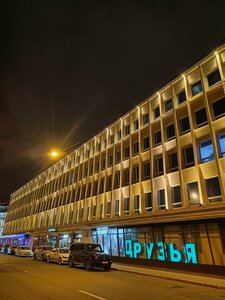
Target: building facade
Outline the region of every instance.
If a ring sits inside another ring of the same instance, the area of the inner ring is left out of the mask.
[[[208,265],[221,266],[225,265],[225,89],[225,44],[217,49],[164,87],[78,148],[12,194],[4,230],[5,235],[25,233],[31,238],[34,246],[45,243],[67,247],[73,242],[86,241],[98,242],[112,256],[131,260],[141,259],[148,264],[152,262]]]

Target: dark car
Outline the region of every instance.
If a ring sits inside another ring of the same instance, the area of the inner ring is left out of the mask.
[[[95,267],[103,268],[105,271],[109,271],[112,263],[111,258],[108,254],[104,253],[102,249],[100,244],[88,243],[75,243],[71,245],[70,249],[68,265],[69,267],[73,267],[75,265],[83,265],[87,271],[90,271]]]

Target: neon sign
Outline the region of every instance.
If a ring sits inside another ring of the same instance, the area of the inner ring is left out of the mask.
[[[147,259],[150,260],[152,259],[153,253],[155,250],[156,258],[156,259],[161,261],[180,262],[188,263],[197,264],[197,259],[196,248],[195,244],[191,243],[184,244],[184,246],[182,246],[182,250],[180,250],[176,249],[175,244],[171,243],[167,244],[162,242],[154,243],[143,243],[143,244],[139,242],[130,240],[126,240],[125,242],[125,246],[126,256],[130,257],[131,258],[138,258],[140,254],[144,252]]]

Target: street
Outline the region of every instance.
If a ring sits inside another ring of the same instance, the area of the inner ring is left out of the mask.
[[[48,299],[61,299],[65,300],[74,299],[81,300],[90,299],[107,299],[111,300],[138,299],[203,299],[205,300],[210,299],[214,300],[218,299],[225,298],[225,291],[217,289],[215,289],[161,279],[112,270],[107,272],[97,269],[91,272],[86,271],[80,267],[70,269],[67,265],[63,266],[59,266],[56,264],[49,264],[45,262],[35,261],[31,258],[21,258],[0,254],[0,300],[22,300],[27,299],[31,300]]]

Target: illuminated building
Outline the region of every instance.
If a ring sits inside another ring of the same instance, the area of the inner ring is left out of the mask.
[[[185,245],[194,245],[196,252],[196,263],[210,265],[225,265],[225,112],[225,45],[223,45],[182,74],[88,141],[12,194],[3,234],[12,234],[24,232],[32,235],[35,246],[39,243],[50,243],[54,245],[67,246],[74,241],[92,241],[101,243],[105,251],[116,257],[135,257],[134,253],[130,256],[128,247],[137,247],[137,258],[144,258],[148,264],[152,259],[146,259],[146,251],[140,248],[152,243],[153,250],[151,258],[157,260],[171,260],[176,250],[183,251],[182,257],[178,255],[173,261],[185,262]],[[164,245],[168,255],[161,256]]]

